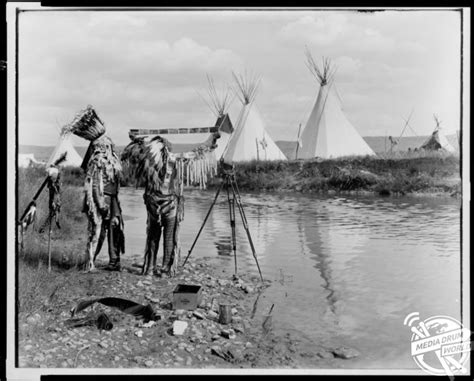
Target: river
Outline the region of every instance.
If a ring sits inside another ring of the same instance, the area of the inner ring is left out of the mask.
[[[264,315],[274,303],[273,321],[276,331],[297,333],[321,344],[341,344],[357,349],[361,354],[357,360],[349,362],[347,366],[365,369],[418,369],[410,354],[410,331],[403,323],[405,316],[412,312],[419,312],[422,320],[433,315],[446,315],[461,320],[460,287],[461,242],[460,201],[446,198],[385,198],[354,196],[334,196],[242,193],[242,199],[250,230],[264,278],[272,281],[272,285],[262,294],[258,304],[257,316]],[[233,271],[234,265],[227,198],[221,194],[192,252],[191,257],[210,257]],[[121,202],[125,218],[126,254],[141,262],[145,245],[146,214],[141,191],[126,187],[122,191]],[[202,223],[215,195],[213,191],[186,190],[185,218],[181,226],[182,255],[186,255]],[[237,210],[237,260],[238,272],[251,272],[258,275],[257,266]]]

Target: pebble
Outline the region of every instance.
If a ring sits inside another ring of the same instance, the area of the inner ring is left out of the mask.
[[[253,346],[253,344],[249,342],[248,341],[245,345],[246,348],[252,348]]]
[[[157,323],[153,320],[148,321],[150,322],[144,323],[141,321],[140,322],[138,325],[140,328],[150,328],[152,327]]]
[[[230,329],[228,330],[222,330],[221,332],[221,336],[228,339],[235,339],[236,337],[234,330]]]
[[[217,319],[218,315],[217,313],[212,310],[211,310],[207,312],[207,318],[210,319]]]
[[[204,320],[204,316],[201,312],[195,311],[193,312],[193,316],[195,316],[197,318],[202,320],[203,318]]]
[[[142,287],[145,285],[141,282],[143,281],[138,281],[136,285],[138,287]]]
[[[344,359],[349,359],[354,358],[359,356],[359,353],[354,349],[346,347],[339,347],[332,351],[332,352],[336,357]]]
[[[101,342],[100,341],[99,346],[106,349],[107,347],[108,349],[108,344],[105,342]]]
[[[137,337],[141,338],[143,335],[143,331],[141,330],[139,330],[134,333]]]
[[[316,354],[317,356],[323,359],[327,359],[332,358],[334,357],[333,353],[324,351],[321,351]]]
[[[153,362],[150,360],[148,360],[144,362],[145,366],[150,367],[154,366],[153,365]]]
[[[231,311],[232,315],[237,315],[238,314],[238,310],[236,308],[232,308]]]

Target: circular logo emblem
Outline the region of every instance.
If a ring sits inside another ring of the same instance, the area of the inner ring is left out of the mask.
[[[412,332],[411,341],[411,353],[416,364],[425,371],[433,375],[444,375],[467,374],[468,371],[464,365],[469,358],[471,348],[470,337],[471,333],[468,329],[464,328],[460,322],[455,319],[448,316],[435,316],[428,318],[423,321],[419,320],[419,313],[415,312],[410,314],[405,318],[404,325],[408,326]]]

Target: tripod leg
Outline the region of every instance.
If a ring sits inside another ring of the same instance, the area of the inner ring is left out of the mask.
[[[228,199],[229,207],[230,220],[232,236],[232,248],[234,253],[235,273],[236,275],[237,273],[237,264],[236,243],[236,234],[235,213],[235,198],[232,191],[232,198],[229,189],[229,181],[226,186],[227,195]]]
[[[191,254],[194,247],[197,241],[212,210],[217,200],[219,194],[224,184],[225,183],[221,183],[221,184],[217,191],[214,199],[211,205],[203,222],[194,241],[182,266],[184,267],[188,259]]]
[[[252,253],[254,257],[262,282],[263,282],[263,278],[259,264],[251,235],[248,226],[247,220],[245,214],[238,191],[237,185],[232,182],[231,184],[233,193],[237,204],[246,233],[251,247]]]

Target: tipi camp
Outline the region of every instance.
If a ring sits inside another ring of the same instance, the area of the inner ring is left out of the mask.
[[[334,158],[343,156],[358,155],[375,155],[374,152],[360,135],[355,128],[347,119],[343,112],[339,101],[333,89],[335,71],[331,65],[330,60],[323,58],[323,64],[321,70],[314,60],[308,49],[306,53],[307,60],[306,64],[320,85],[319,92],[314,106],[304,129],[299,139],[300,148],[298,154],[298,158],[308,159],[316,157],[323,158]]]
[[[233,99],[231,98],[229,90],[218,91],[211,76],[207,76],[208,84],[208,97],[202,97],[204,101],[217,118],[215,125],[218,129],[220,136],[217,142],[217,147],[214,151],[215,156],[218,161],[221,158],[234,130],[227,111]]]
[[[62,128],[59,139],[58,143],[55,148],[50,158],[47,163],[47,167],[48,166],[55,162],[62,154],[66,153],[66,159],[59,165],[63,166],[67,166],[80,167],[83,160],[74,147],[72,143],[72,134],[68,127],[68,126]]]
[[[434,115],[434,120],[435,118],[436,125],[435,129],[430,137],[424,142],[420,148],[426,150],[432,151],[437,150],[444,150],[448,152],[455,152],[455,148],[449,143],[445,135],[441,132],[440,121],[437,115]]]
[[[287,160],[285,156],[270,136],[266,130],[264,122],[254,102],[260,80],[250,76],[237,76],[234,72],[233,74],[237,87],[236,94],[243,105],[235,125],[235,130],[223,154],[223,159],[225,163],[230,164],[236,162],[258,160]]]

